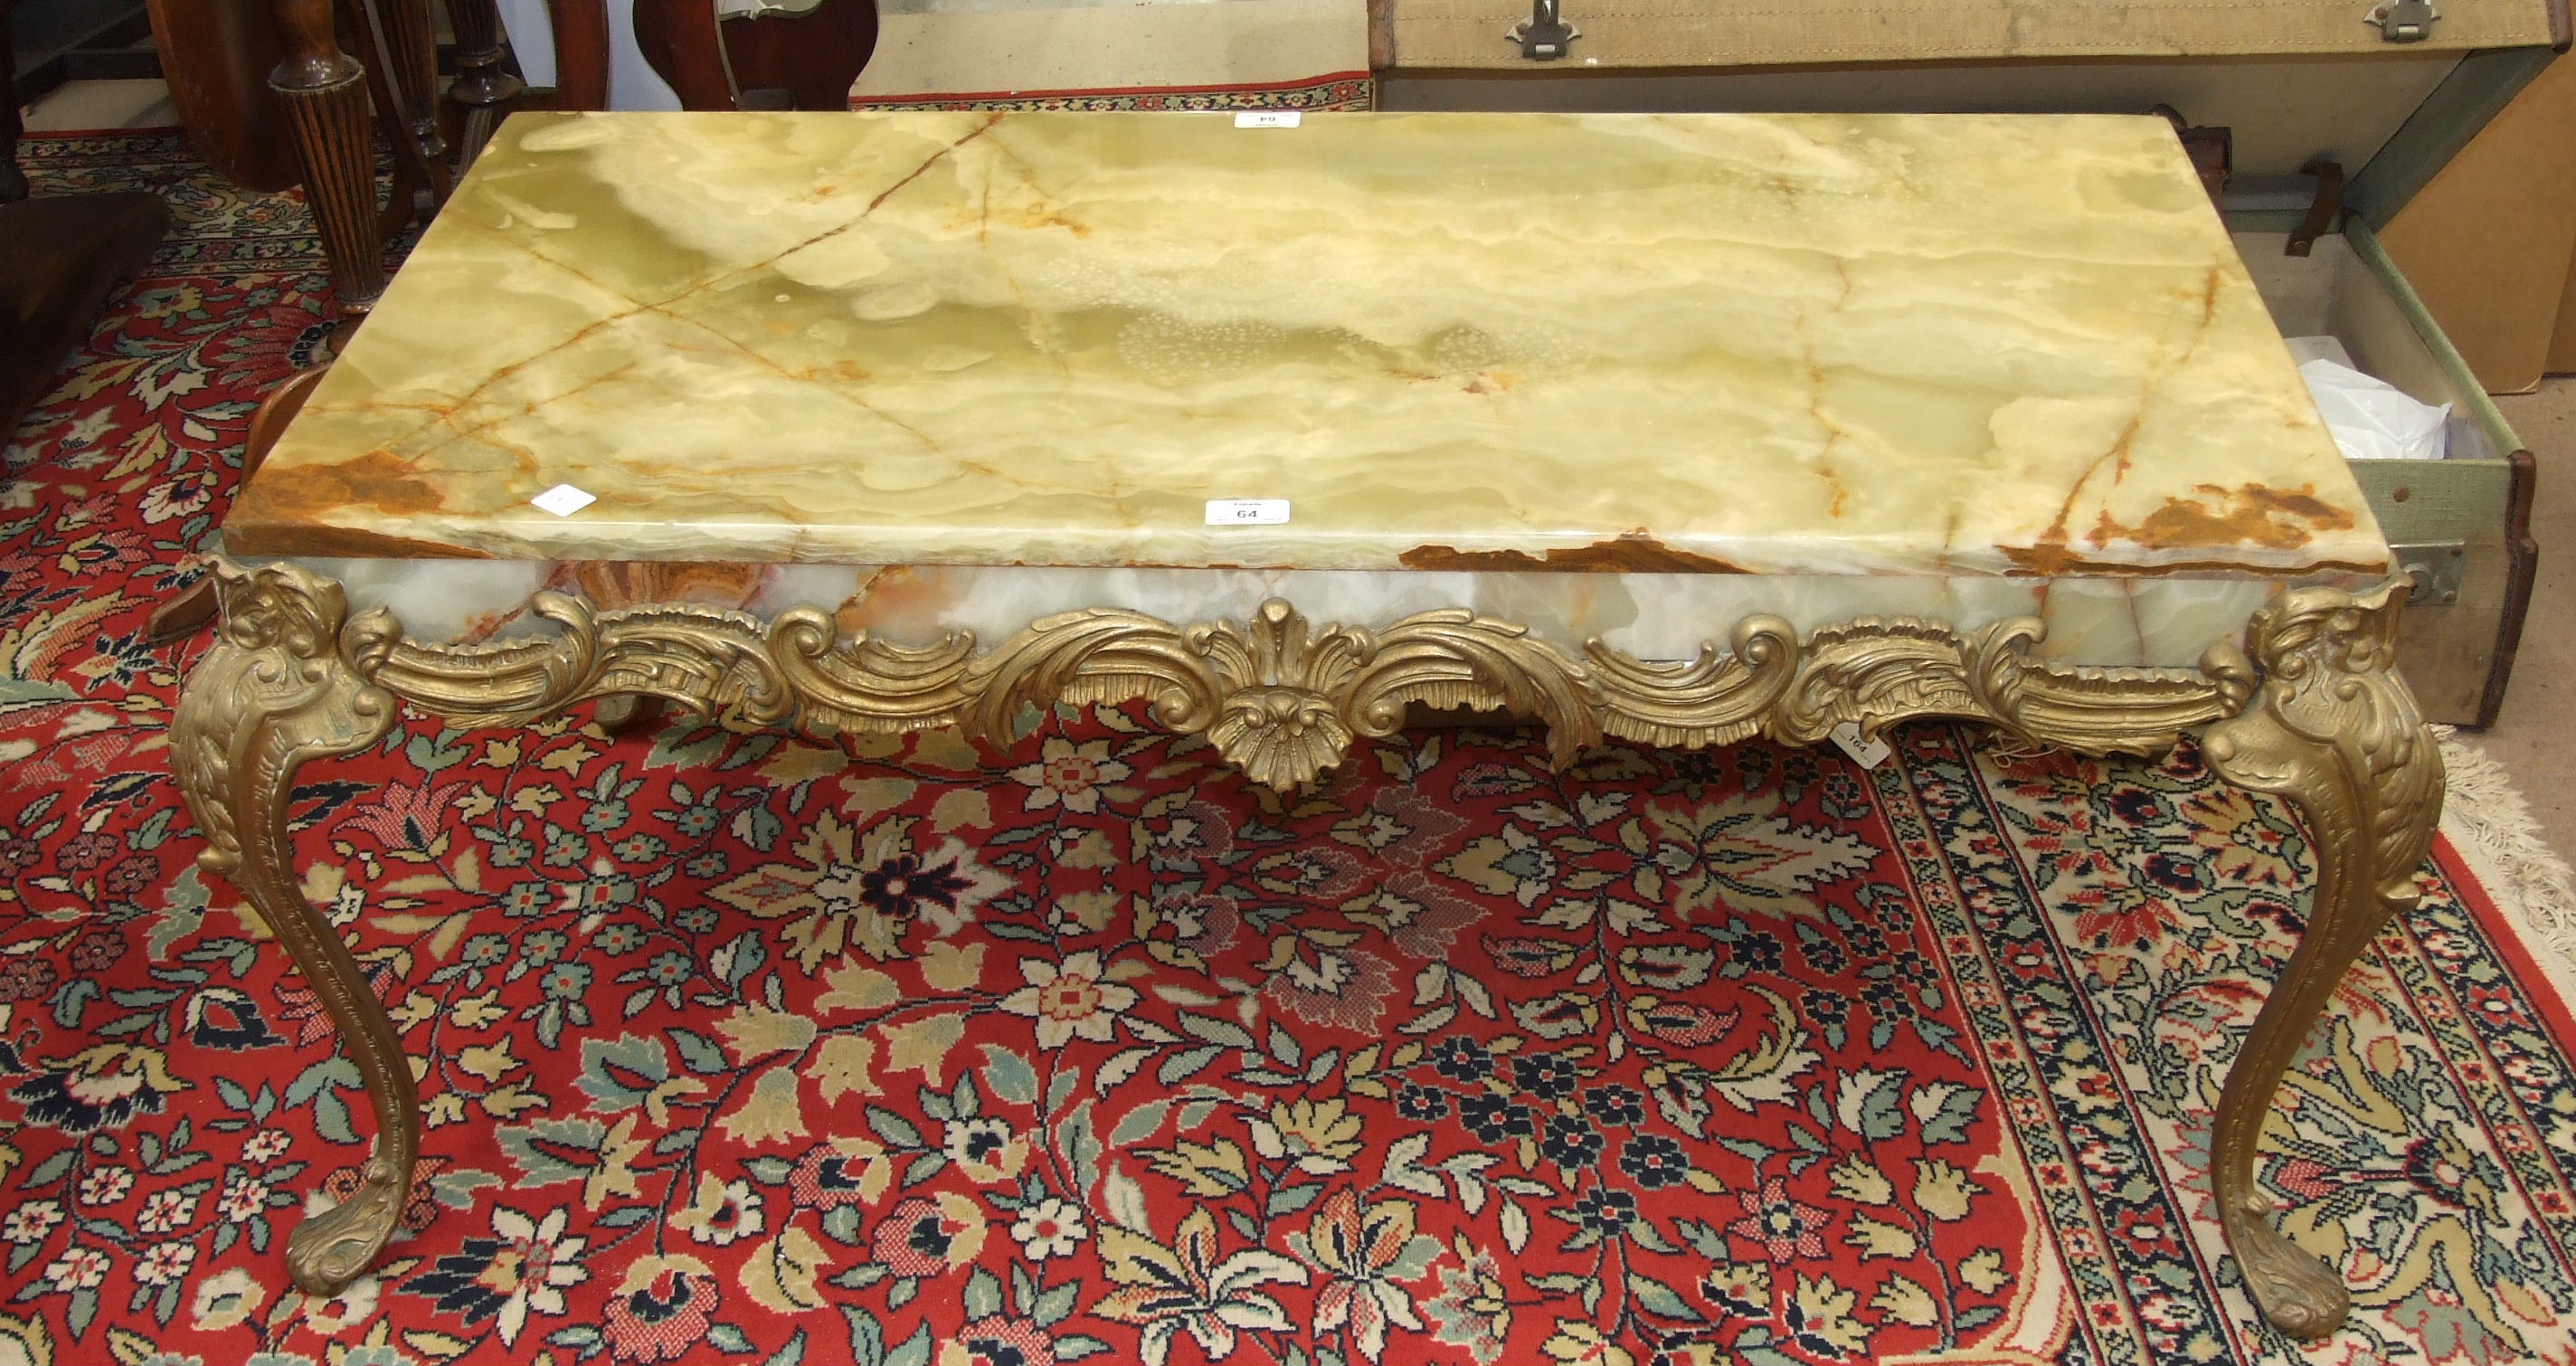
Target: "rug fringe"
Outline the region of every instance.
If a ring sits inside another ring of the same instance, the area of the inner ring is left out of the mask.
[[[2448,779],[2441,827],[2483,889],[2542,966],[2569,1009],[2576,1010],[2576,879],[2567,863],[2543,841],[2525,800],[2499,764],[2447,726],[2436,726]]]

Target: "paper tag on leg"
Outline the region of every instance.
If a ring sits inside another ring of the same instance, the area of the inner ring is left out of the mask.
[[[1833,727],[1828,737],[1853,760],[1865,769],[1873,769],[1889,757],[1893,751],[1884,739],[1875,737],[1864,738],[1857,723],[1846,721]]]

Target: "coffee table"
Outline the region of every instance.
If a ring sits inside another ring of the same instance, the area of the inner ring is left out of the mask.
[[[365,1076],[380,1132],[359,1193],[293,1230],[288,1266],[317,1294],[362,1274],[396,1227],[419,1144],[415,1089],[395,1032],[331,924],[299,892],[283,816],[298,765],[379,740],[405,703],[464,725],[523,724],[585,699],[657,698],[738,722],[880,732],[953,725],[1006,743],[1031,704],[1137,699],[1265,785],[1299,787],[1421,706],[1509,713],[1544,725],[1558,761],[1607,736],[1685,747],[1952,716],[2082,752],[2160,753],[2191,728],[2221,775],[2299,806],[2321,862],[2306,933],[2226,1079],[2213,1145],[2224,1232],[2266,1317],[2296,1335],[2329,1332],[2347,1309],[2340,1277],[2271,1227],[2255,1143],[2279,1080],[2343,974],[2411,889],[2441,802],[2439,756],[2391,659],[2401,598],[2384,542],[2168,126],[2155,118],[1338,115],[1293,124],[1222,115],[926,114],[517,116],[507,124],[232,507],[214,563],[224,622],[180,699],[172,763],[210,846],[201,858],[258,906],[315,987]]]

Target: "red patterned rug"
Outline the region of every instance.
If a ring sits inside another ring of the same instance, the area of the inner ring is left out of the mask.
[[[160,187],[185,224],[15,436],[0,527],[0,1295],[0,1362],[706,1362],[1033,1366],[1059,1362],[1430,1363],[2001,1361],[2565,1362],[2576,1358],[2576,1097],[2567,1013],[2447,848],[2319,1032],[2287,1091],[2264,1173],[2298,1239],[2341,1267],[2360,1307],[2343,1333],[2305,1350],[2257,1325],[2210,1218],[2205,1146],[2217,1081],[2297,925],[2313,858],[2283,807],[2214,784],[2189,749],[2157,765],[1984,755],[1952,727],[1912,729],[1881,768],[1758,744],[1696,755],[1607,747],[1557,775],[1524,735],[1447,730],[1366,747],[1324,792],[1283,804],[1123,712],[1063,713],[1007,753],[939,734],[842,746],[690,728],[611,741],[579,715],[533,733],[464,733],[413,722],[363,758],[310,768],[293,804],[309,892],[352,937],[416,1058],[431,1129],[410,1227],[377,1275],[326,1301],[287,1285],[283,1231],[353,1181],[367,1141],[357,1074],[256,918],[190,862],[199,845],[163,767],[171,698],[194,646],[152,649],[141,623],[226,502],[251,408],[320,338],[322,273],[298,207],[226,191],[167,134],[34,138],[26,157],[39,189]]]

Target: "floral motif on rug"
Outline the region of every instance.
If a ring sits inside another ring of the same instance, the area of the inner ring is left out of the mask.
[[[2295,935],[2315,857],[2284,807],[2216,784],[2190,747],[2159,763],[1992,754],[1954,727],[1910,729],[1880,768],[1758,743],[1702,754],[1606,746],[1556,774],[1527,734],[1439,729],[1361,747],[1321,791],[1283,801],[1122,709],[1058,710],[1004,751],[943,733],[834,743],[683,727],[613,740],[576,714],[527,732],[460,732],[414,721],[362,756],[307,768],[292,805],[307,894],[348,934],[416,1061],[429,1128],[414,1200],[379,1272],[326,1300],[287,1284],[285,1231],[354,1185],[370,1131],[357,1072],[254,913],[191,862],[199,842],[164,770],[170,702],[194,645],[153,649],[141,623],[226,499],[250,409],[322,327],[319,263],[290,204],[223,191],[166,136],[35,139],[28,162],[41,187],[165,185],[187,223],[15,437],[0,540],[0,1084],[0,1360],[308,1363],[850,1361],[879,1366],[1133,1362],[1391,1363],[2408,1361],[2494,1363],[2576,1357],[2570,1021],[2447,855],[2347,986],[2286,1087],[2261,1176],[2298,1240],[2336,1263],[2358,1303],[2343,1333],[2304,1350],[2258,1324],[2210,1218],[2206,1142],[2218,1080]]]

